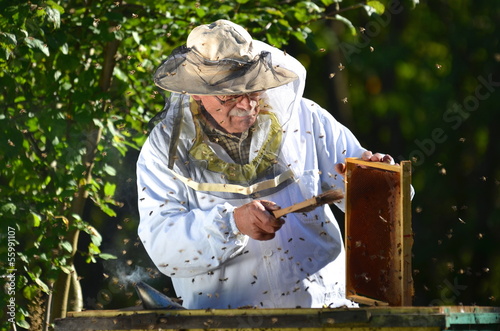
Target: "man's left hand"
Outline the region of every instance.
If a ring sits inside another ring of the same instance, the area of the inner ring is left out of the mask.
[[[395,164],[394,160],[390,155],[386,154],[377,153],[373,153],[370,151],[365,151],[361,156],[361,158],[365,161],[380,162],[387,163],[392,165]],[[339,163],[335,165],[335,169],[339,174],[344,175],[346,170],[346,167],[344,163]]]

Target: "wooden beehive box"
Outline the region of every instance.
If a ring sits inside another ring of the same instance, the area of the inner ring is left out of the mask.
[[[369,162],[349,157],[346,161],[346,223],[345,234],[346,256],[346,296],[350,299],[361,304],[372,305],[411,306],[413,293],[413,284],[411,270],[411,251],[413,240],[411,225],[411,165],[410,161],[404,161],[397,165],[390,165],[379,162]]]

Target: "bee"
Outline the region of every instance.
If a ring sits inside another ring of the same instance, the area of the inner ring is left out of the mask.
[[[330,72],[329,77],[331,80],[334,76],[335,78],[336,73],[331,73]]]
[[[340,62],[338,67],[341,72],[345,67],[346,66],[342,65],[342,62],[341,64]]]

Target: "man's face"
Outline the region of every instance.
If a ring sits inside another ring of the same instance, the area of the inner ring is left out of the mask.
[[[193,95],[194,100],[200,100],[207,111],[223,129],[230,133],[241,133],[246,131],[255,123],[258,114],[260,110],[259,105],[260,93],[252,93],[240,95],[220,96],[203,96]]]

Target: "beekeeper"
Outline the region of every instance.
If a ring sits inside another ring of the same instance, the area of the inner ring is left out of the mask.
[[[195,27],[189,35],[186,45],[178,48],[160,65],[154,76],[154,83],[168,94],[164,110],[157,117],[157,121],[142,149],[137,164],[140,222],[138,232],[146,250],[160,271],[171,278],[177,295],[188,309],[256,307],[324,307],[355,306],[345,296],[345,255],[339,226],[327,204],[310,212],[289,214],[277,220],[270,212],[308,199],[330,189],[344,187],[343,177],[335,172],[336,165],[341,172],[345,157],[361,157],[371,161],[393,162],[391,156],[366,151],[350,131],[314,102],[303,97],[306,69],[293,57],[265,43],[253,39],[243,27],[221,19],[211,24]]]

